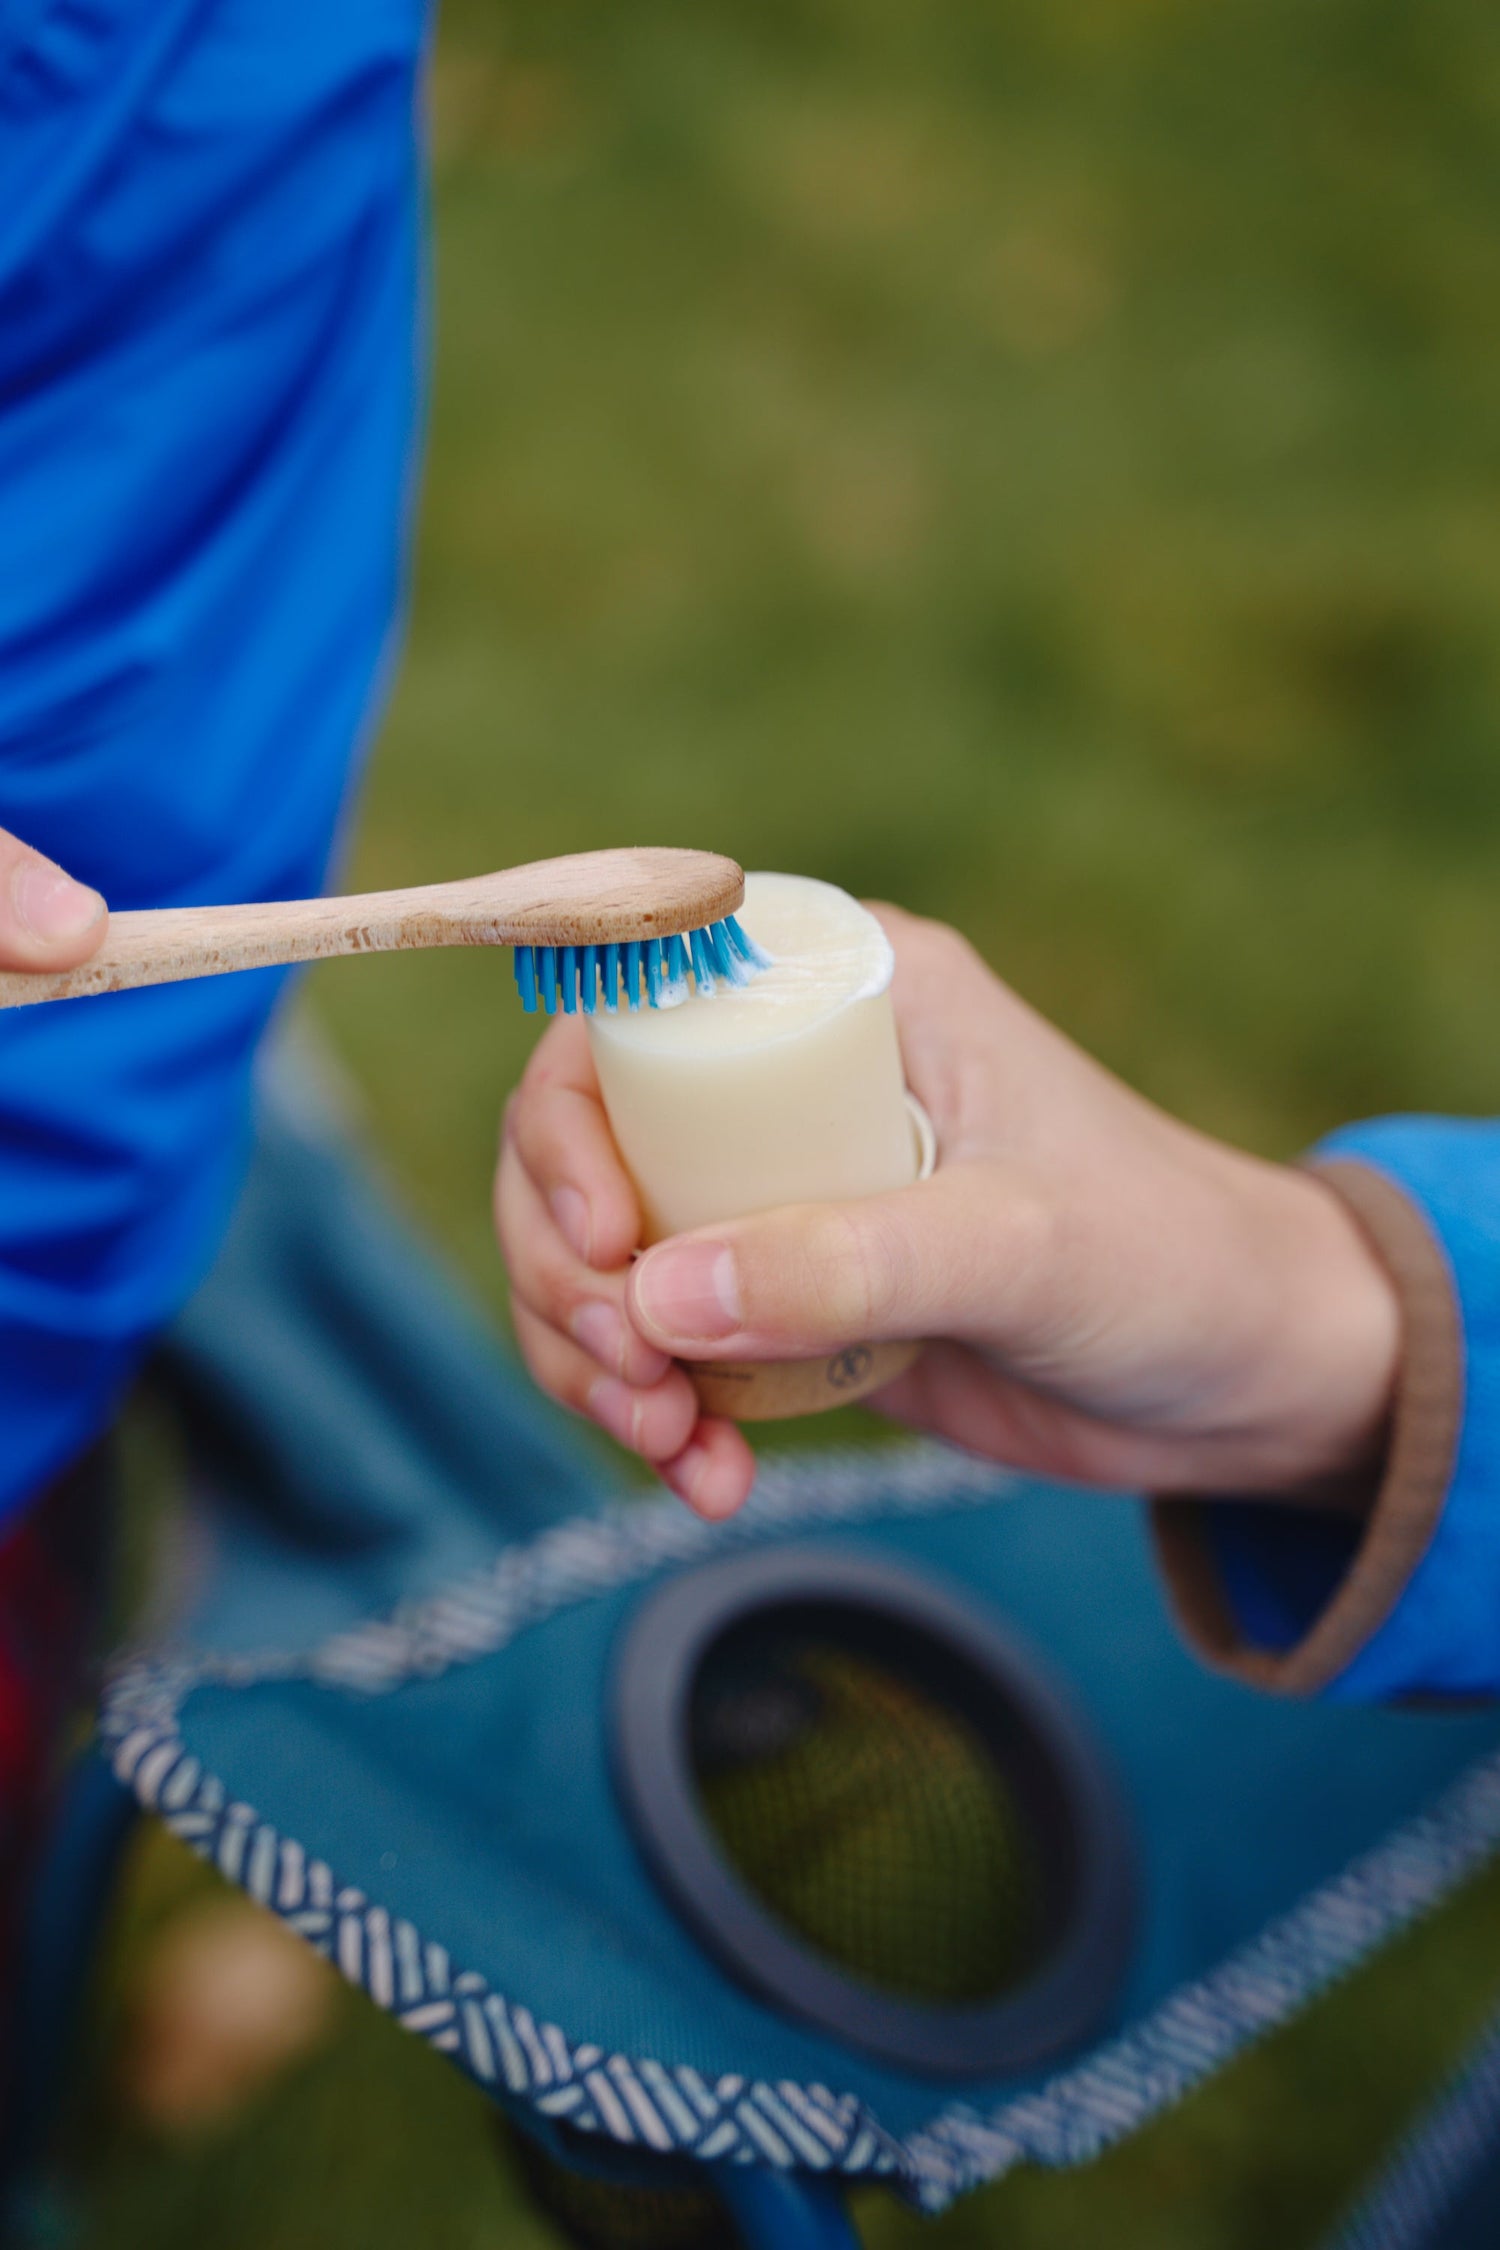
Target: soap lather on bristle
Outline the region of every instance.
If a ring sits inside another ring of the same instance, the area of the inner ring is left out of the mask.
[[[687,998],[690,977],[700,993],[712,993],[720,984],[744,985],[770,960],[741,927],[733,915],[687,934],[604,945],[516,947],[515,976],[524,1011],[533,1014],[540,1003],[547,1014],[593,1013],[599,1005],[612,1014],[622,1003],[629,1009],[675,1006]]]

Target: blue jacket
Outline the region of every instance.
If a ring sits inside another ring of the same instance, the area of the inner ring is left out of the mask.
[[[1396,1283],[1404,1316],[1402,1365],[1384,1474],[1363,1520],[1266,1503],[1168,1503],[1156,1509],[1161,1551],[1177,1604],[1190,1633],[1210,1659],[1264,1686],[1352,1701],[1500,1693],[1500,1123],[1397,1116],[1346,1128],[1321,1145],[1313,1160],[1365,1227]]]
[[[425,25],[413,0],[0,0],[0,822],[99,888],[114,908],[303,895],[320,889],[356,758],[377,701],[399,595],[418,391],[418,168],[413,99]],[[147,1338],[182,1301],[211,1255],[237,1188],[251,1054],[283,980],[272,971],[0,1015],[0,1517],[29,1496],[104,1423]]]

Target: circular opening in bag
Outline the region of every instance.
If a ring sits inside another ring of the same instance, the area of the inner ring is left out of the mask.
[[[614,1709],[616,1765],[625,1804],[640,1845],[680,1915],[730,1971],[779,2007],[881,2058],[930,2074],[1014,2074],[1086,2036],[1108,2011],[1128,1956],[1133,1864],[1119,1797],[1097,1749],[1060,1690],[990,1617],[941,1585],[884,1559],[832,1549],[787,1548],[746,1555],[681,1575],[647,1598],[628,1629],[619,1658]]]

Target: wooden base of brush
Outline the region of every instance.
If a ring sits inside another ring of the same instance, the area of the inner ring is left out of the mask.
[[[741,1422],[787,1419],[818,1413],[854,1402],[896,1378],[914,1363],[923,1346],[911,1340],[849,1346],[832,1357],[781,1362],[692,1364],[685,1366],[705,1413]]]

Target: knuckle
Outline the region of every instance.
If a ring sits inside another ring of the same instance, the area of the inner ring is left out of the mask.
[[[537,1230],[532,1217],[532,1206],[527,1184],[519,1168],[501,1169],[495,1184],[494,1223],[498,1244],[514,1282],[531,1272],[537,1264]]]
[[[807,1233],[799,1254],[803,1292],[821,1331],[853,1339],[883,1322],[899,1292],[900,1245],[887,1224],[875,1212],[833,1207],[821,1211]]]
[[[934,966],[949,974],[982,974],[987,977],[992,973],[969,939],[949,924],[933,920],[922,920],[914,925],[917,941]]]
[[[549,1083],[559,1081],[576,1082],[580,1075],[580,1059],[587,1056],[587,1036],[580,1018],[560,1015],[551,1022],[534,1051],[533,1064],[541,1078]]]
[[[524,1174],[524,1166],[507,1130],[501,1142],[494,1171],[494,1198],[497,1217],[511,1198],[519,1181]],[[507,1112],[507,1127],[510,1118]]]
[[[1067,1293],[1066,1279],[1070,1262],[1067,1221],[1054,1202],[1038,1192],[1023,1189],[1006,1193],[992,1230],[986,1230],[981,1263],[971,1282],[971,1302],[982,1304],[987,1293],[1002,1292],[1012,1320],[1033,1331],[1040,1329]]]
[[[946,923],[904,915],[897,918],[883,917],[896,952],[896,975],[904,992],[939,1014],[952,1006],[952,995],[980,983],[989,988],[995,975],[966,937]]]
[[[512,1273],[513,1286],[532,1310],[550,1323],[564,1328],[581,1301],[578,1285],[559,1259],[549,1255],[545,1249],[534,1246],[516,1259]]]
[[[499,1218],[497,1229],[514,1299],[532,1315],[562,1326],[576,1309],[582,1295],[580,1280],[555,1237],[515,1213]]]
[[[566,1081],[565,1058],[558,1045],[557,1026],[553,1025],[543,1035],[532,1052],[523,1071],[516,1097],[521,1115],[529,1115],[540,1100]]]
[[[563,1078],[537,1088],[522,1088],[516,1099],[513,1143],[528,1173],[540,1183],[569,1182],[590,1161],[592,1119],[585,1098]]]
[[[505,1109],[500,1146],[500,1160],[503,1168],[508,1162],[529,1175],[533,1168],[535,1157],[534,1102],[524,1085],[512,1095]]]
[[[514,1322],[518,1347],[525,1366],[540,1388],[558,1403],[580,1414],[586,1410],[586,1393],[593,1372],[582,1365],[566,1341],[544,1317],[528,1309],[517,1308]]]

